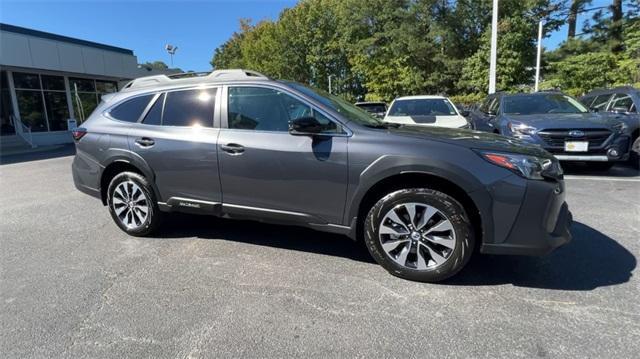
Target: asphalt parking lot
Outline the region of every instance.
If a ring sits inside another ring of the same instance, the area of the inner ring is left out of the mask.
[[[0,308],[2,357],[165,357],[169,358],[310,356],[315,357],[636,357],[640,350],[640,279],[635,275],[640,248],[640,176],[629,168],[615,168],[609,173],[594,173],[579,167],[568,170],[568,202],[574,215],[573,242],[544,258],[477,256],[461,274],[443,284],[421,284],[394,278],[373,262],[364,248],[344,237],[297,228],[185,215],[172,215],[157,238],[131,238],[118,229],[100,202],[77,191],[73,186],[70,172],[71,156],[47,159],[10,161],[0,167]]]

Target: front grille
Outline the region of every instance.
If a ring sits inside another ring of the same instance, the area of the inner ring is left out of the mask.
[[[540,137],[548,146],[555,147],[564,147],[565,141],[589,141],[589,148],[598,147],[602,146],[611,135],[611,131],[606,129],[544,129],[537,132]],[[584,136],[576,137],[570,136],[569,133],[576,130],[584,132]]]

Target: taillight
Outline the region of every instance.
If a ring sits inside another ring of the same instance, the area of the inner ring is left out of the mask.
[[[87,130],[84,128],[78,128],[72,131],[72,136],[74,140],[75,141],[77,142],[78,141],[87,134]]]

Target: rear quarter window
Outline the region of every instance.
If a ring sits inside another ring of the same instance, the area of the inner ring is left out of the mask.
[[[129,122],[137,122],[140,117],[154,95],[150,94],[136,97],[126,101],[116,106],[109,111],[109,115],[115,119],[122,121]]]
[[[164,106],[164,112],[162,116],[162,126],[190,126],[213,127],[213,123],[216,88],[207,88],[205,89],[183,90],[170,92],[166,94],[166,98]]]

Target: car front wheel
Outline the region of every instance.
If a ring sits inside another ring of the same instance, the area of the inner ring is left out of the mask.
[[[427,282],[437,282],[452,276],[462,269],[471,257],[474,245],[474,231],[463,206],[451,196],[435,190],[423,188],[397,190],[380,199],[369,212],[365,221],[365,242],[369,251],[376,261],[392,274],[405,279]]]
[[[150,234],[159,226],[161,213],[159,210],[151,187],[146,179],[142,176],[133,172],[122,172],[112,179],[108,188],[108,205],[110,213],[113,219],[120,228],[127,233],[134,236],[145,236]]]

